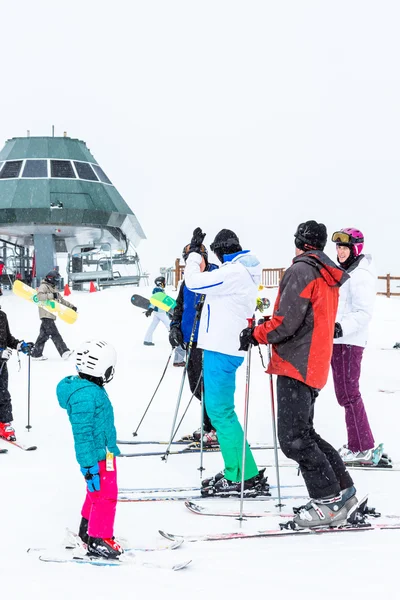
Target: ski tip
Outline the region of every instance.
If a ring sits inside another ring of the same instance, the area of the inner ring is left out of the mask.
[[[175,541],[180,538],[179,537],[174,535],[175,534],[170,534],[162,530],[158,530],[159,534],[163,537],[172,541]]]
[[[195,503],[191,501],[187,500],[185,503],[186,508],[196,513],[200,513],[203,511],[202,507]]]
[[[26,452],[27,451],[33,451],[37,450],[37,446],[32,446],[24,448]]]
[[[184,538],[177,538],[174,542],[170,547],[171,550],[174,550],[180,547],[183,543],[184,542]]]
[[[173,571],[178,571],[184,569],[189,565],[192,563],[192,559],[190,559],[186,561],[181,563],[175,564],[172,568]]]

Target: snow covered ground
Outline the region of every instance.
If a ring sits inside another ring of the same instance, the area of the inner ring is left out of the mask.
[[[159,553],[159,561],[193,559],[193,564],[185,571],[151,570],[128,565],[115,569],[69,564],[48,564],[40,562],[36,554],[26,554],[29,547],[55,547],[63,539],[65,526],[77,530],[85,488],[74,453],[71,430],[66,413],[59,406],[54,391],[60,378],[74,372],[74,363],[61,361],[50,341],[45,349],[49,361],[32,363],[32,385],[31,432],[27,433],[27,359],[23,355],[21,372],[15,356],[9,361],[10,387],[14,409],[14,423],[19,441],[38,445],[37,452],[24,452],[0,441],[0,447],[8,448],[8,455],[0,455],[0,504],[1,526],[0,562],[1,596],[25,599],[104,598],[242,597],[319,599],[349,597],[393,599],[398,597],[398,554],[400,531],[380,531],[279,539],[261,539],[187,544],[173,553]],[[116,375],[108,390],[115,408],[118,437],[129,440],[155,388],[170,352],[166,331],[159,326],[154,337],[156,347],[143,347],[142,340],[149,321],[140,309],[131,306],[130,296],[137,288],[122,288],[94,294],[74,293],[70,299],[78,306],[79,318],[75,325],[69,326],[58,321],[59,328],[71,349],[87,338],[102,338],[115,345],[118,352]],[[400,337],[400,300],[378,297],[370,339],[363,366],[362,390],[376,441],[383,442],[394,462],[400,462],[399,434],[400,410],[400,351],[388,350]],[[128,538],[132,546],[156,544],[159,540],[158,529],[179,533],[221,532],[240,529],[237,520],[218,517],[199,517],[188,512],[182,502],[156,502],[152,503],[119,503],[117,512],[116,534]],[[121,458],[118,463],[120,487],[195,485],[199,482],[199,454],[171,457],[165,465],[159,458]],[[161,388],[140,430],[140,439],[168,439],[182,371],[170,365]],[[249,440],[255,442],[272,442],[268,381],[256,351],[252,358]],[[371,505],[386,513],[400,514],[400,472],[353,472],[360,497],[369,491]],[[330,379],[316,405],[316,428],[339,448],[346,440],[343,410],[338,406]],[[8,315],[13,336],[35,342],[39,327],[37,308],[5,291],[0,303]],[[199,426],[200,412],[197,401],[193,401],[180,433],[191,432]],[[243,522],[242,530],[275,528],[280,518],[271,517]],[[245,370],[244,365],[238,373],[236,402],[238,413],[242,419]],[[222,468],[221,455],[205,454],[206,476]],[[294,468],[281,469],[281,484],[301,483]],[[273,452],[266,450],[255,453],[259,465],[273,462]],[[233,508],[239,503],[229,500],[210,500],[202,503]],[[124,451],[139,449],[157,450],[157,446],[122,446]],[[248,502],[246,508],[261,509],[262,504]],[[274,468],[268,470],[270,483],[275,483]],[[186,386],[183,401],[185,406],[191,394]],[[286,511],[300,502],[287,502]],[[395,393],[381,393],[379,389],[395,390]],[[304,488],[295,488],[293,493],[300,494]],[[149,295],[149,287],[138,291]]]

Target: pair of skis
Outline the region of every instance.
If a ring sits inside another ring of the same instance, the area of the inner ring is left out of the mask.
[[[39,561],[51,563],[64,563],[89,564],[93,566],[109,566],[114,567],[118,566],[129,565],[152,568],[169,569],[176,571],[186,568],[192,561],[191,559],[175,562],[169,564],[161,561],[148,559],[143,560],[137,556],[143,553],[176,550],[181,546],[184,540],[178,538],[167,544],[160,544],[150,547],[126,548],[119,559],[108,559],[92,556],[87,553],[87,545],[83,543],[77,534],[67,529],[66,536],[62,549],[57,549],[53,551],[47,551],[43,548],[28,548],[27,552],[32,553],[39,553]]]
[[[159,533],[168,540],[173,541],[182,539],[187,542],[212,541],[217,541],[266,537],[279,537],[299,535],[321,535],[327,533],[338,533],[380,530],[387,530],[400,529],[400,517],[397,517],[397,523],[370,523],[366,518],[368,509],[366,507],[368,497],[366,496],[356,504],[349,515],[350,519],[354,518],[354,523],[350,522],[346,525],[337,527],[333,526],[331,527],[325,526],[317,528],[298,528],[293,521],[281,524],[278,529],[269,529],[258,531],[244,531],[225,533],[214,533],[194,535],[178,535],[159,530]],[[225,516],[227,515],[215,514],[212,516]],[[378,513],[372,514],[375,516],[380,516]],[[200,512],[199,514],[204,514],[204,512]],[[240,514],[236,512],[235,516]],[[227,516],[233,516],[232,513]]]
[[[400,522],[391,524],[370,523],[363,525],[354,526],[350,525],[343,527],[329,527],[314,529],[273,529],[257,531],[222,533],[216,533],[193,535],[178,535],[169,533],[159,530],[159,533],[168,540],[173,541],[183,538],[185,542],[216,541],[220,541],[238,539],[263,538],[270,537],[276,537],[316,535],[340,533],[359,532],[365,532],[377,530],[396,530],[400,529]]]

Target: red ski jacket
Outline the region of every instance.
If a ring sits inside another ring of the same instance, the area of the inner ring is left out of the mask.
[[[345,271],[333,263],[322,251],[312,250],[297,256],[283,277],[279,289],[272,318],[263,324],[255,327],[253,334],[260,344],[272,343],[272,357],[267,372],[273,374],[287,376],[299,380],[313,388],[322,389],[326,383],[328,377],[333,345],[334,328],[338,304],[339,288],[349,277]]]

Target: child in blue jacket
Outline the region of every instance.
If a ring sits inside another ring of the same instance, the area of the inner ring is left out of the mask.
[[[113,408],[104,387],[113,377],[116,360],[115,348],[103,341],[90,341],[84,343],[76,352],[76,367],[79,375],[64,378],[57,386],[57,395],[60,406],[67,410],[73,433],[76,457],[87,485],[87,492],[81,513],[82,517],[79,532],[81,539],[88,545],[88,554],[109,559],[117,559],[123,551],[120,545],[114,540],[113,531],[118,492],[115,456],[120,454],[116,441]]]

